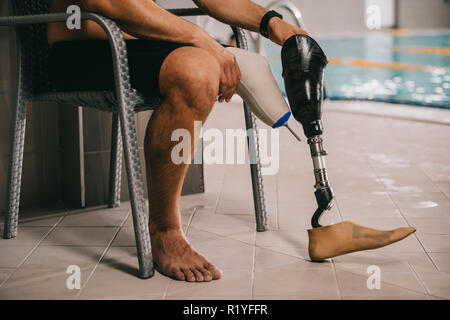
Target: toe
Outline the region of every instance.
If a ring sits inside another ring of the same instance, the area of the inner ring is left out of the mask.
[[[185,280],[185,276],[183,272],[177,267],[173,265],[169,265],[162,268],[160,270],[161,272],[166,275],[177,280],[183,281]]]
[[[196,280],[196,278],[193,272],[189,269],[182,269],[183,272],[185,276],[185,280],[189,282],[195,282]]]
[[[195,276],[197,282],[203,282],[204,280],[203,274],[198,270],[194,268],[192,268],[191,271]]]
[[[197,269],[202,273],[204,280],[204,281],[208,281],[207,282],[212,280],[212,276],[211,272],[204,268],[201,267]]]
[[[222,272],[221,270],[217,268],[213,265],[210,263],[209,263],[204,267],[211,273],[213,281],[221,278],[223,273]]]
[[[177,269],[173,272],[172,276],[176,279],[181,281],[185,281],[185,275],[181,270]]]

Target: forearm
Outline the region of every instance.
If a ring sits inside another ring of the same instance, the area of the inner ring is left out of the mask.
[[[239,27],[252,31],[258,32],[261,19],[268,10],[265,8],[249,0],[193,0],[199,8],[201,8],[204,12],[222,22],[227,24]]]
[[[124,31],[139,38],[149,38],[184,43],[194,45],[201,38],[206,36],[205,32],[195,25],[175,15],[160,7],[150,0],[82,0],[83,5],[85,10],[99,13],[114,19]]]
[[[193,0],[197,5],[209,15],[222,22],[256,32],[259,32],[261,19],[268,10],[265,8],[249,0]],[[307,32],[299,28],[284,21],[277,17],[273,17],[268,24],[268,32],[270,40],[280,45],[291,36],[297,34],[307,34]]]

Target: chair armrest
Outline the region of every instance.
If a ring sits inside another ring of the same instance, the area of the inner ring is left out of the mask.
[[[177,8],[173,9],[168,9],[166,10],[178,16],[190,16],[207,15],[199,8]]]
[[[0,26],[14,26],[32,24],[45,23],[58,22],[62,22],[67,20],[70,15],[65,13],[51,13],[47,14],[32,15],[20,16],[10,16],[0,17]]]
[[[67,20],[71,15],[66,13],[50,13],[46,14],[33,15],[21,16],[10,16],[0,17],[0,26],[14,26],[27,24],[46,23],[59,22],[63,22]],[[179,9],[169,9],[168,11],[178,16],[190,16],[205,15],[205,13],[198,8],[183,8]],[[95,20],[90,17],[88,12],[83,12],[82,20]]]
[[[50,13],[46,14],[31,15],[19,16],[12,16],[0,17],[0,26],[13,26],[44,23],[63,22],[67,21],[68,18],[72,16],[72,14],[62,13]],[[80,20],[91,20],[95,21],[101,25],[100,20],[109,20],[113,22],[112,20],[101,15],[93,13],[87,12],[81,12]]]

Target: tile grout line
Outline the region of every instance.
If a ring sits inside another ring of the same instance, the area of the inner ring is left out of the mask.
[[[297,259],[303,261],[307,262],[311,262],[312,264],[312,261],[308,259],[301,257],[295,256],[284,252],[276,251],[270,248],[278,248],[276,247],[259,246],[255,245],[255,247],[259,248],[263,248],[264,249],[269,250],[278,254],[284,255],[289,257]],[[308,248],[296,247],[290,247],[293,248],[306,249]],[[280,248],[282,248],[281,246]]]
[[[431,297],[444,298],[442,299],[448,300],[448,298],[441,297],[437,295],[430,293],[430,290],[429,292],[428,288],[425,283],[422,279],[418,274],[413,265],[411,265],[408,263],[413,271],[414,274],[418,277],[419,281],[420,284],[425,288],[427,296],[431,299]],[[437,271],[441,272],[440,270]]]
[[[445,194],[437,184],[436,186],[436,182],[432,180],[428,173],[423,169],[421,169],[423,168],[419,165],[416,166],[420,169],[433,185],[433,186],[437,188],[443,196],[449,200],[450,200],[450,197]]]
[[[276,202],[276,227],[278,231],[280,227],[279,224],[279,200],[278,202],[279,196],[278,184],[279,182],[278,175],[275,175],[275,184]]]
[[[92,277],[100,263],[103,259],[109,249],[110,249],[113,242],[122,228],[125,224],[132,210],[131,208],[125,218],[117,229],[113,236],[102,253],[99,259],[88,276],[86,280],[81,288],[75,296],[73,300],[78,300],[82,292]]]
[[[64,218],[67,214],[69,212],[65,212],[62,217],[61,216],[58,220],[42,238],[37,243],[30,251],[22,260],[12,273],[7,276],[1,284],[0,282],[0,288],[11,278],[26,261],[37,249],[40,245],[49,235],[57,226]]]
[[[167,294],[168,296],[168,291],[170,284],[170,278],[168,282],[167,280],[167,284],[162,297],[161,296],[161,300],[166,300]]]
[[[107,206],[109,205],[96,205],[98,206],[86,207],[82,208],[78,208],[67,211],[67,215],[82,213],[93,212],[95,212],[99,210],[108,209],[112,209]]]
[[[340,207],[339,202],[337,198],[339,197],[336,194],[334,201],[338,211],[339,216],[341,220],[342,223],[344,220]]]
[[[336,267],[335,263],[333,259],[330,259],[332,263],[334,275],[338,290],[340,300],[343,300],[343,294],[341,286],[338,279]]]
[[[330,259],[332,263],[332,267],[337,287],[340,300],[344,300],[343,292],[340,284],[338,279],[336,266],[334,260],[332,259]],[[344,220],[339,204],[338,197],[336,194],[334,201],[335,205],[336,205],[341,222],[345,221]]]
[[[255,296],[254,292],[255,280],[255,276],[256,258],[256,231],[252,231],[254,232],[254,237],[252,253],[253,257],[251,275],[251,299],[254,300],[254,296]]]
[[[197,212],[197,207],[194,207],[193,211],[188,222],[186,229],[186,234],[184,235],[188,236],[189,231],[191,224],[192,221],[196,212]]]
[[[279,210],[280,196],[279,189],[278,187],[280,182],[278,178],[278,175],[276,175],[276,197],[277,215],[277,230],[279,230]]]
[[[423,282],[421,278],[418,274],[413,266],[408,262],[407,261],[408,266],[412,272],[418,282],[422,288],[428,299],[431,299],[431,294],[428,289],[424,282]]]
[[[409,222],[396,202],[393,198],[391,193],[383,182],[381,182],[381,183],[389,198],[392,203],[398,211],[401,216],[408,226],[411,226]],[[415,231],[414,235],[417,240],[430,261],[437,271],[438,270],[437,266],[424,246],[417,235]],[[365,156],[368,164],[372,169],[378,181],[382,181],[380,178],[371,161]],[[409,263],[407,264],[413,269],[413,273],[420,285],[424,288],[424,282],[423,284],[421,280],[422,279],[418,280],[419,278],[415,271]],[[426,291],[425,292],[426,295],[429,299],[428,288],[427,290],[425,286]],[[431,180],[427,174],[425,173],[426,176]],[[424,171],[418,166],[422,172]]]
[[[407,219],[398,205],[393,198],[391,193],[383,182],[381,182],[390,200],[395,207],[398,211],[401,216],[410,228],[411,226],[410,222]],[[417,235],[417,232],[414,232],[414,236],[419,243],[423,250],[426,254],[433,265],[436,269],[437,271],[438,269],[436,265],[422,243]],[[380,177],[374,168],[371,162],[369,160],[368,162],[369,166],[371,167],[374,172],[376,177],[377,177],[377,180],[382,181]]]
[[[396,284],[381,280],[381,284],[383,284],[383,283],[394,287],[404,289],[402,290],[410,291],[416,293],[422,294],[423,295],[427,295],[427,293],[422,291],[418,291],[414,289],[408,288],[405,286]],[[361,277],[365,277],[351,269],[343,269],[344,272],[350,273],[353,275]]]
[[[225,173],[224,173],[218,193],[217,198],[214,205],[213,209],[213,213],[216,213],[218,206],[219,203],[221,198],[222,193],[224,189],[224,187],[225,181],[228,173],[228,169],[229,168],[225,167]]]
[[[209,231],[211,230],[204,229],[197,227],[193,227],[196,229],[200,231],[206,232],[223,238],[235,241],[241,243],[241,244],[250,245],[256,246],[255,241],[254,239],[252,243],[247,242],[237,239],[224,235],[213,232]]]
[[[309,261],[308,259],[302,258],[297,257],[283,252],[273,251],[270,247],[258,246],[255,242],[254,246],[254,250],[256,251],[256,247],[260,247],[268,249],[275,252],[301,260],[305,261]],[[195,226],[196,229],[206,231],[206,232],[214,234],[220,237],[221,237],[234,240],[240,242],[244,244],[249,245],[249,243],[240,240],[234,239],[224,235],[219,234],[206,230],[196,227]],[[341,288],[340,288],[336,273],[337,273],[336,268],[333,260],[333,267],[335,274],[335,279],[336,279],[339,290],[340,298],[344,300],[344,298],[341,292]],[[413,290],[400,286],[392,284],[389,284],[406,290],[407,290],[422,294],[425,292],[421,292]],[[254,283],[253,281],[252,290],[252,298],[254,297],[253,286],[254,288]],[[252,275],[253,277],[253,272]],[[358,275],[360,274],[355,274]]]
[[[414,232],[414,236],[417,240],[421,247],[437,271],[439,269],[431,257],[429,253],[424,246],[417,234],[417,232]],[[394,200],[390,192],[388,192],[388,195],[391,201],[397,209],[407,224],[407,225],[411,227],[411,224],[403,214],[398,205]]]
[[[270,249],[275,247],[265,246],[260,246],[256,244],[256,232],[255,235],[255,240],[253,244],[252,243],[244,242],[244,241],[229,237],[225,235],[215,233],[198,227],[193,227],[196,229],[200,231],[206,232],[220,237],[238,242],[242,244],[250,246],[254,246],[256,248],[262,248],[270,250],[274,252],[294,258],[304,261],[311,262],[311,260],[302,257],[298,257],[284,252],[282,252],[277,251]],[[290,248],[294,248],[307,249],[306,247],[288,247]],[[277,246],[281,248],[283,247]]]

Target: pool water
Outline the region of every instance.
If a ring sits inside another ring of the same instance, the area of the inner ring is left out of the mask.
[[[318,38],[317,40],[324,50],[329,60],[325,75],[326,87],[326,93],[329,99],[348,100],[369,100],[418,105],[450,109],[450,33],[442,33],[432,32],[425,34],[404,33],[398,34],[387,32],[375,32],[359,37],[337,38]],[[284,94],[284,86],[281,74],[280,47],[266,41],[263,48],[271,63],[272,70]]]

